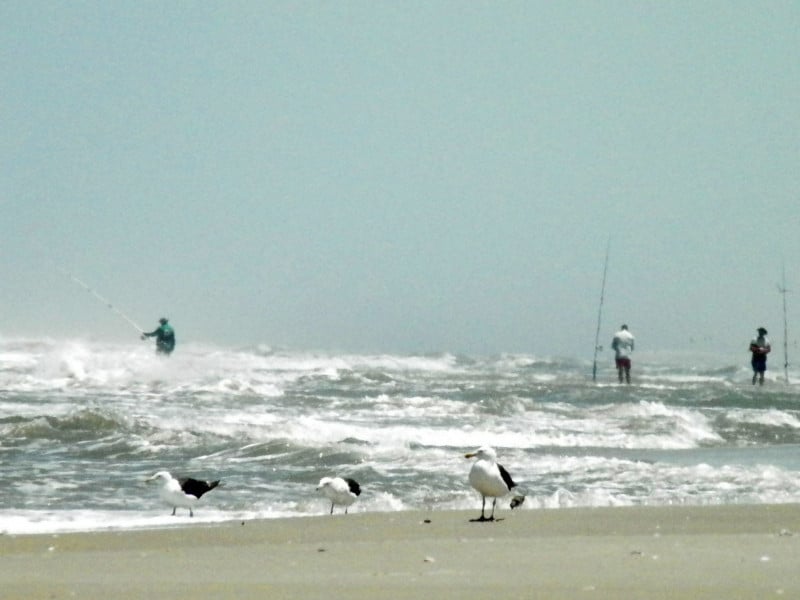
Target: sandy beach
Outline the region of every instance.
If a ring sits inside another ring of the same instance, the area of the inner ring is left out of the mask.
[[[643,507],[502,511],[496,523],[470,523],[477,511],[371,513],[196,525],[187,518],[176,518],[177,527],[142,531],[117,531],[47,535],[0,535],[0,597],[38,599],[179,598],[371,598],[638,598],[793,598],[800,597],[800,505],[761,505],[706,507]]]

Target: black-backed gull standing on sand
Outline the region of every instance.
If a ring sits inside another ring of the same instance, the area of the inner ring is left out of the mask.
[[[353,504],[361,492],[360,486],[354,479],[338,477],[323,477],[320,481],[316,489],[331,501],[331,507],[330,514],[333,514],[334,505],[343,505],[345,508],[346,515],[348,507]]]
[[[204,481],[191,478],[185,478],[175,479],[168,471],[159,471],[145,481],[161,480],[159,495],[162,501],[166,504],[173,507],[172,515],[175,515],[178,507],[187,508],[193,517],[193,507],[202,496],[219,485],[221,481]]]
[[[493,521],[497,498],[506,496],[516,485],[507,470],[497,462],[496,453],[494,449],[488,446],[482,446],[473,452],[467,453],[464,458],[478,458],[473,464],[469,473],[469,484],[482,495],[482,507],[481,516],[471,521]],[[485,502],[487,497],[493,498],[491,515],[487,518],[485,514]]]

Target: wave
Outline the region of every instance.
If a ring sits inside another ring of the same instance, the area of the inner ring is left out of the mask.
[[[519,354],[480,357],[451,354],[397,355],[311,352],[268,347],[230,348],[187,343],[167,359],[155,356],[150,345],[116,345],[90,341],[0,340],[0,449],[6,466],[0,500],[0,529],[20,518],[43,519],[55,530],[72,522],[162,523],[165,517],[155,495],[141,481],[161,468],[179,475],[222,478],[227,486],[209,498],[201,517],[220,520],[234,515],[283,516],[320,513],[326,508],[313,491],[320,477],[340,473],[357,478],[365,491],[355,510],[399,510],[405,508],[475,508],[475,494],[465,482],[469,466],[465,451],[491,444],[529,495],[525,507],[653,503],[780,501],[800,497],[795,475],[800,466],[800,398],[795,387],[778,384],[775,373],[765,387],[752,387],[747,366],[732,367],[728,357],[640,357],[636,363],[634,385],[619,386],[611,364],[600,365],[598,383],[590,381],[591,365],[584,360]]]
[[[7,443],[11,443],[15,440],[23,440],[30,442],[37,440],[50,440],[66,442],[91,440],[112,433],[118,433],[127,429],[125,420],[104,412],[88,409],[81,409],[62,416],[47,415],[32,417],[25,417],[21,416],[9,417],[0,420],[0,431]]]

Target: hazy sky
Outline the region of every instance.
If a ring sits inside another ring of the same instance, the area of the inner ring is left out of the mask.
[[[723,351],[746,360],[746,345],[759,324],[768,327],[774,344],[782,340],[781,265],[786,262],[791,340],[800,335],[800,7],[797,1],[345,2],[42,2],[29,0],[0,2],[0,291],[0,335],[135,340],[133,329],[56,269],[70,270],[149,330],[163,314],[173,321],[180,340],[369,352],[510,352],[588,357],[592,354],[606,243],[612,240],[601,340],[606,345],[621,322],[629,323],[641,349]]]

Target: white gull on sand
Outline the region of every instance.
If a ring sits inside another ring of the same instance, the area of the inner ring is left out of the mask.
[[[159,491],[159,496],[164,503],[173,507],[172,515],[175,515],[177,507],[186,508],[193,517],[193,507],[202,496],[219,485],[221,481],[203,481],[190,478],[175,479],[168,471],[159,471],[145,481],[160,480],[162,485]]]
[[[482,507],[481,516],[473,521],[493,521],[497,498],[507,495],[516,485],[507,470],[497,462],[496,453],[494,449],[488,446],[482,446],[473,452],[467,453],[464,458],[478,458],[473,464],[469,473],[469,484],[482,495]],[[485,514],[485,504],[487,496],[493,498],[491,515],[487,518]],[[522,503],[524,497],[518,501],[516,497],[512,508]]]
[[[320,481],[316,489],[331,501],[331,507],[330,514],[333,514],[334,506],[341,505],[345,507],[345,514],[347,514],[347,508],[354,503],[357,498],[361,493],[360,485],[354,480],[350,478],[334,477],[323,477]]]

